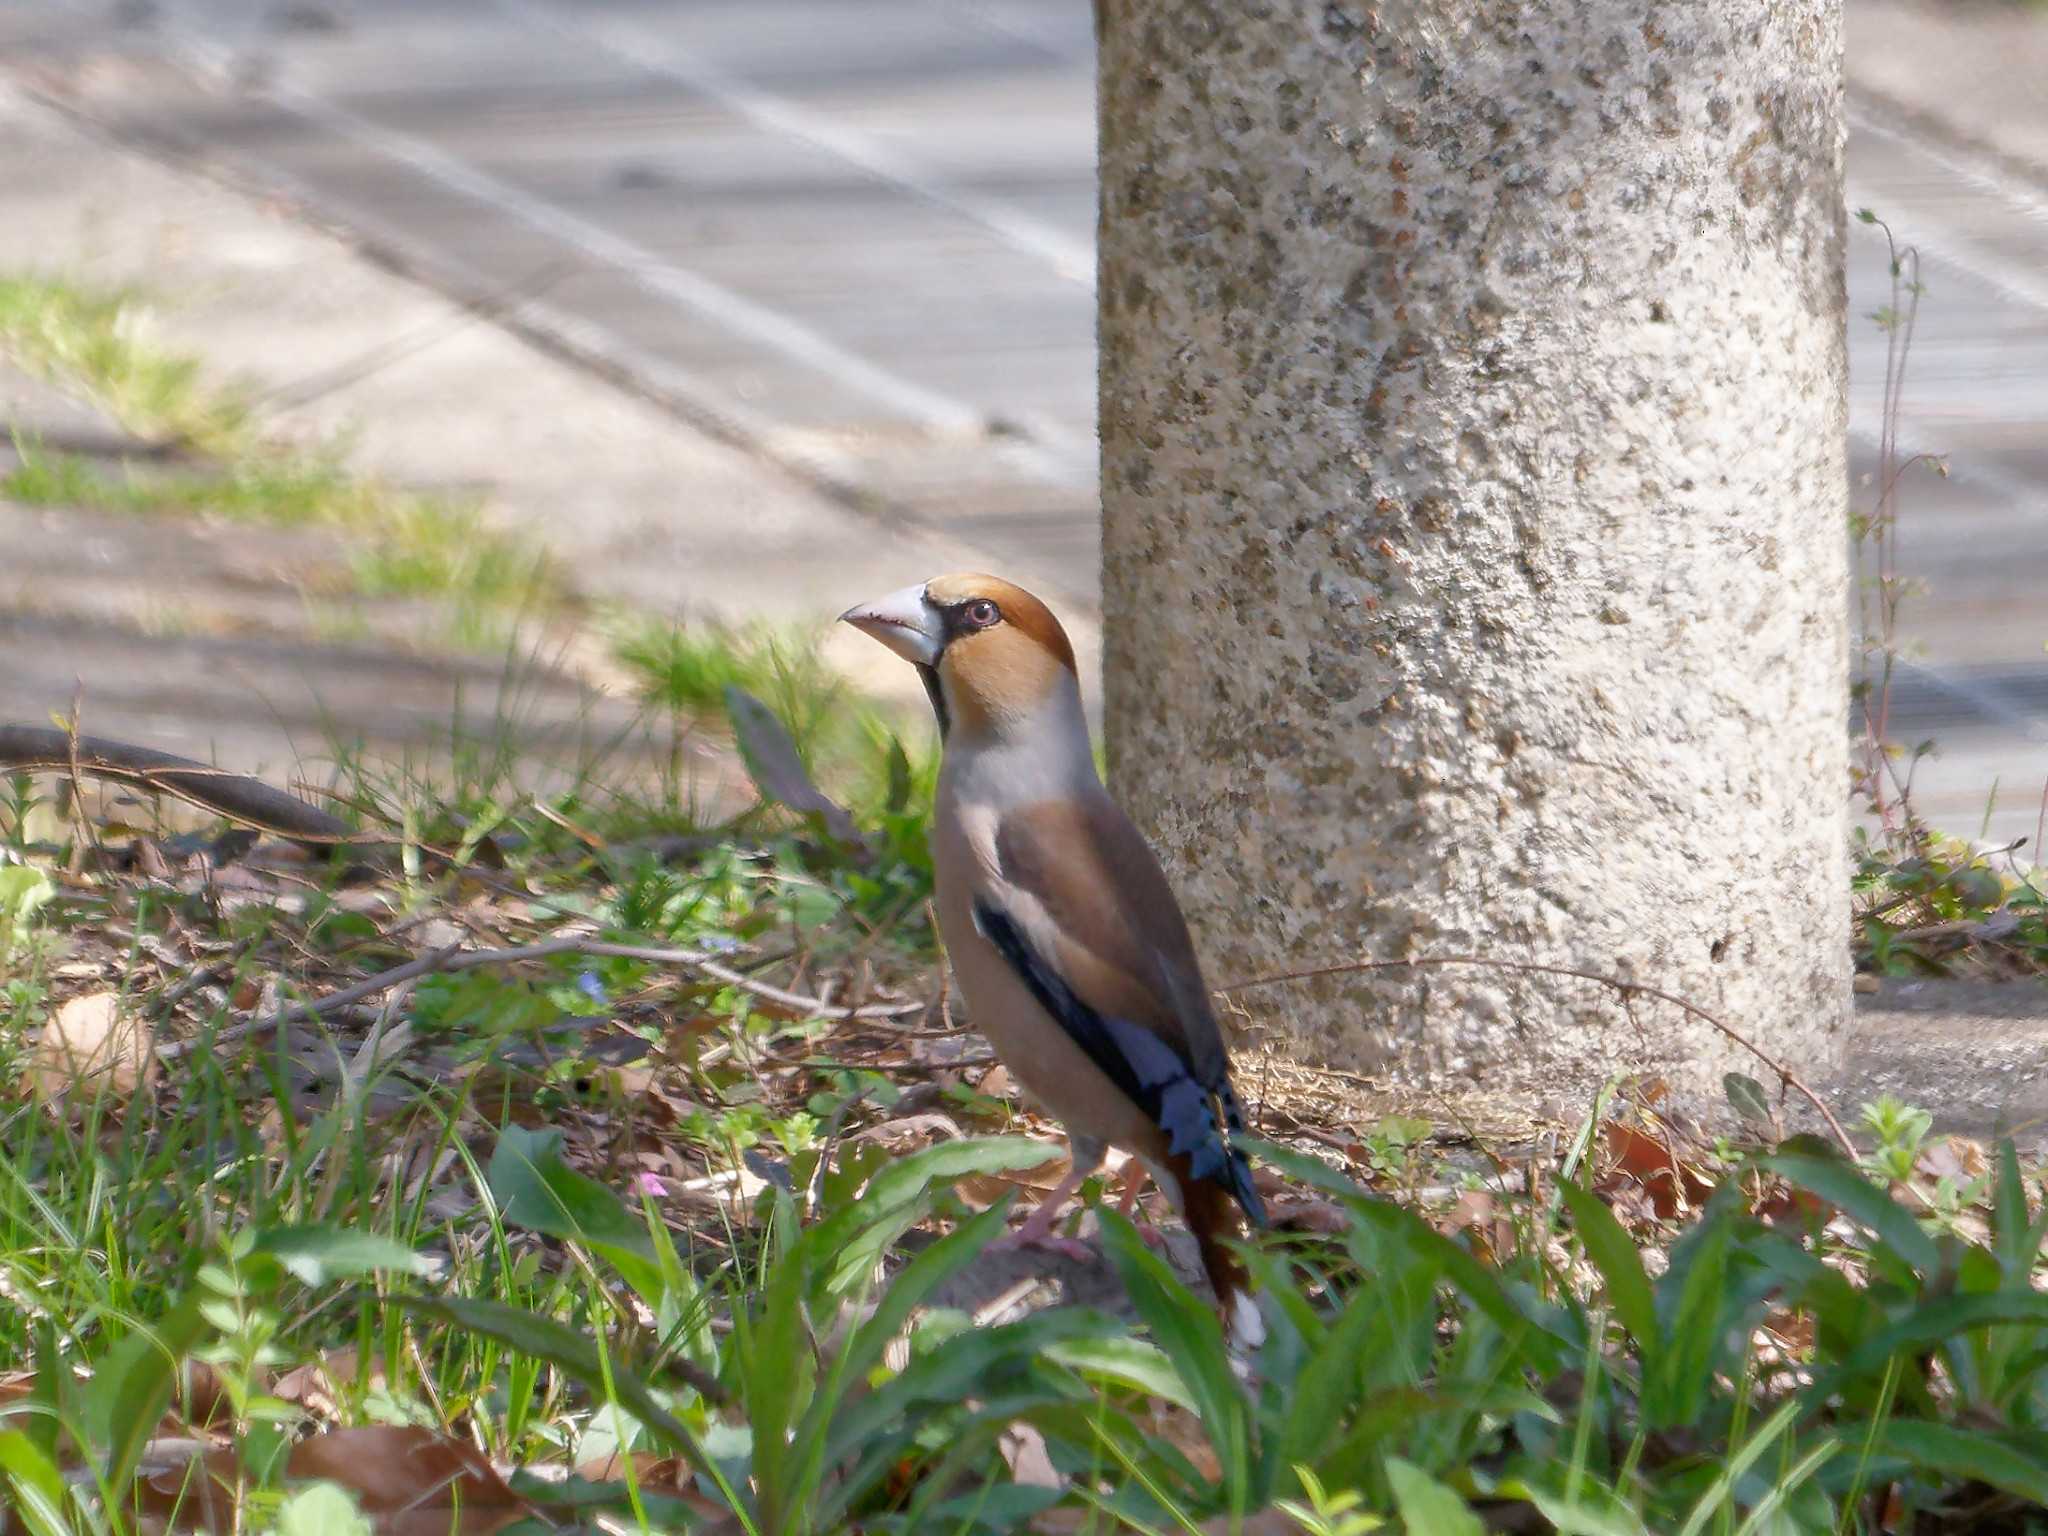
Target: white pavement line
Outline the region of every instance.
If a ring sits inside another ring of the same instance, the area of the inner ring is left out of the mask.
[[[281,107],[447,189],[515,219],[628,276],[648,292],[761,345],[926,428],[942,432],[969,433],[983,429],[983,415],[967,403],[929,390],[852,354],[805,325],[663,258],[642,245],[518,188],[413,135],[386,128],[300,88],[279,81],[266,92]]]
[[[1961,151],[1906,128],[1851,100],[1845,106],[1845,120],[1853,130],[1896,143],[1973,187],[1999,199],[2012,212],[2028,222],[2048,226],[2048,195],[2039,187],[2009,173],[1989,157]]]
[[[1005,201],[968,191],[860,131],[718,68],[669,40],[601,14],[594,6],[581,5],[572,21],[553,0],[495,0],[499,9],[562,37],[594,47],[637,70],[670,81],[713,100],[762,129],[828,154],[895,188],[971,220],[1014,249],[1044,262],[1061,278],[1094,289],[1095,253],[1092,240],[1077,240],[1059,228]]]
[[[1963,240],[1921,229],[1902,231],[1893,225],[1902,249],[1917,249],[1924,260],[1966,276],[2011,303],[2048,314],[2048,282],[2041,281],[2031,270],[2002,260]],[[1882,215],[1888,200],[1881,194],[1872,196],[1868,184],[1853,176],[1845,180],[1850,209],[1870,208]]]
[[[2048,741],[2048,725],[2036,714],[2019,706],[2001,689],[1968,676],[1954,673],[1925,664],[1900,659],[1895,662],[1896,669],[1918,676],[1931,686],[1969,705],[1981,714],[2017,732],[2030,741]]]

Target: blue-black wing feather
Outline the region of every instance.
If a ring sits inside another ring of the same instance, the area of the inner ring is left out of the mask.
[[[1168,1040],[1128,1020],[1105,1014],[1086,1003],[1032,945],[1011,916],[983,899],[974,903],[975,924],[1045,1010],[1108,1078],[1167,1133],[1171,1154],[1188,1157],[1193,1177],[1220,1182],[1240,1204],[1252,1226],[1264,1227],[1267,1220],[1246,1159],[1229,1138],[1243,1127],[1242,1114],[1226,1073],[1208,1083]]]

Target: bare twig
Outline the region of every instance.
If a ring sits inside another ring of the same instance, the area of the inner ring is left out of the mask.
[[[358,833],[346,823],[267,783],[170,754],[48,727],[0,724],[0,771],[44,771],[69,775],[75,785],[82,776],[126,783],[137,788],[169,794],[243,824],[302,842],[326,846],[390,844],[391,837]]]
[[[1608,986],[1625,998],[1642,995],[1666,1002],[1709,1025],[1748,1052],[1779,1078],[1782,1086],[1800,1094],[1815,1108],[1835,1138],[1853,1159],[1861,1155],[1839,1121],[1819,1095],[1794,1072],[1728,1023],[1688,1000],[1658,988],[1620,978],[1573,967],[1472,956],[1443,956],[1375,961],[1355,961],[1253,978],[1215,990],[1222,995],[1231,995],[1258,987],[1336,975],[1442,966],[1474,966],[1516,973],[1570,977]]]
[[[923,1011],[927,1004],[920,1000],[866,1005],[858,1008],[831,1008],[815,998],[776,987],[734,969],[701,952],[687,949],[624,944],[582,937],[561,937],[515,947],[475,950],[450,945],[336,991],[316,1001],[283,1006],[268,1017],[214,1032],[205,1043],[221,1042],[307,1019],[327,1016],[385,990],[432,974],[449,974],[564,955],[630,959],[685,968],[806,1016],[837,1021],[893,1018]],[[175,1059],[195,1048],[201,1041],[170,1042],[157,1051],[161,1059]]]

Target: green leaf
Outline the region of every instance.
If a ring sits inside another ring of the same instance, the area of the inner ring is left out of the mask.
[[[335,1483],[315,1483],[294,1493],[279,1507],[275,1519],[275,1536],[373,1536],[373,1528],[369,1519],[359,1512],[349,1494]]]
[[[1385,1460],[1387,1478],[1407,1536],[1484,1536],[1484,1525],[1457,1494],[1412,1464],[1389,1455]]]
[[[24,926],[30,917],[56,895],[55,886],[41,869],[23,865],[0,866],[0,925]]]
[[[108,1449],[107,1487],[124,1490],[132,1482],[145,1445],[155,1436],[174,1393],[179,1366],[206,1333],[199,1296],[187,1294],[176,1302],[153,1333],[139,1328],[111,1348],[98,1364],[83,1403],[83,1415],[90,1436]]]
[[[970,1174],[1009,1172],[1038,1166],[1059,1155],[1058,1147],[1020,1137],[988,1137],[943,1142],[882,1166],[869,1180],[858,1196],[811,1228],[802,1239],[807,1252],[830,1256],[820,1269],[823,1292],[836,1298],[863,1289],[884,1252],[906,1228],[922,1215],[933,1187],[947,1185]]]
[[[333,1280],[384,1272],[420,1275],[428,1271],[425,1259],[410,1248],[390,1238],[359,1230],[321,1225],[268,1228],[254,1233],[253,1252],[270,1254],[292,1275],[308,1286],[317,1286]]]
[[[1642,1408],[1647,1424],[1656,1429],[1693,1423],[1705,1402],[1722,1339],[1723,1311],[1728,1293],[1728,1261],[1733,1213],[1729,1201],[1716,1196],[1700,1224],[1677,1243],[1656,1292],[1661,1345],[1646,1365]]]
[[[1991,1225],[1995,1248],[2008,1282],[2025,1285],[2036,1256],[2028,1215],[2027,1197],[2013,1139],[2008,1136],[2000,1140],[1997,1152],[1997,1167]]]
[[[1661,1345],[1653,1292],[1635,1243],[1609,1208],[1597,1195],[1569,1181],[1562,1181],[1557,1187],[1571,1214],[1588,1257],[1601,1275],[1613,1310],[1646,1358],[1656,1353]]]
[[[1913,1217],[1884,1190],[1872,1183],[1861,1171],[1839,1157],[1815,1153],[1790,1153],[1782,1151],[1759,1160],[1759,1166],[1782,1176],[1833,1205],[1879,1237],[1883,1245],[1925,1278],[1934,1275],[1941,1268],[1939,1250]]]
[[[1637,1517],[1616,1500],[1613,1508],[1599,1508],[1582,1500],[1572,1500],[1519,1479],[1510,1479],[1494,1491],[1503,1498],[1519,1498],[1533,1505],[1555,1530],[1558,1536],[1649,1536],[1647,1529]]]
[[[1801,1414],[1804,1405],[1796,1398],[1784,1403],[1762,1424],[1737,1453],[1728,1459],[1710,1487],[1698,1498],[1679,1532],[1679,1536],[1696,1536],[1732,1498],[1736,1485],[1755,1463],[1783,1436],[1791,1431]]]
[[[1231,1509],[1241,1513],[1250,1506],[1251,1406],[1233,1370],[1222,1327],[1213,1309],[1194,1295],[1119,1213],[1105,1209],[1098,1214],[1104,1249],[1122,1277],[1132,1303],[1195,1400],[1205,1430],[1218,1457]]]
[[[604,1401],[608,1366],[592,1339],[550,1318],[501,1303],[468,1297],[393,1296],[393,1305],[495,1341],[519,1353],[551,1363]],[[694,1432],[669,1410],[649,1385],[614,1358],[609,1361],[609,1380],[618,1401],[652,1432],[672,1444],[695,1471],[716,1481],[719,1475]]]
[[[1416,1213],[1369,1197],[1344,1175],[1318,1159],[1272,1143],[1247,1137],[1239,1143],[1253,1150],[1258,1157],[1294,1177],[1336,1196],[1358,1219],[1405,1241],[1413,1250],[1440,1268],[1448,1279],[1522,1351],[1539,1371],[1550,1374],[1559,1368],[1564,1344],[1549,1328],[1523,1311],[1497,1280],[1467,1249],[1443,1235]]]
[[[860,845],[859,829],[847,811],[823,793],[811,779],[795,740],[766,704],[732,683],[723,690],[736,745],[751,779],[763,798],[805,815],[817,817],[834,838],[845,844]]]
[[[1199,1410],[1170,1357],[1155,1345],[1125,1334],[1065,1340],[1042,1349],[1043,1358],[1071,1369],[1090,1380],[1132,1389],[1192,1412]]]
[[[827,1467],[856,1463],[811,1512],[813,1529],[832,1530],[841,1512],[854,1506],[910,1452],[924,1408],[933,1404],[949,1410],[971,1398],[982,1404],[974,1421],[1031,1418],[1040,1410],[1064,1405],[1084,1391],[1067,1381],[1047,1380],[1037,1366],[1037,1358],[1064,1341],[1083,1337],[1102,1338],[1124,1332],[1124,1325],[1085,1308],[1061,1308],[1032,1315],[1015,1323],[971,1330],[951,1337],[928,1355],[915,1358],[900,1375],[847,1407],[834,1422],[825,1457]],[[1085,1410],[1098,1424],[1110,1411],[1094,1392],[1086,1392]]]
[[[33,1536],[63,1536],[70,1528],[64,1517],[65,1491],[63,1477],[56,1465],[23,1430],[0,1430],[0,1481],[11,1495],[7,1502]]]
[[[1850,1426],[1837,1430],[1841,1444],[1861,1445],[1869,1436],[1876,1451],[1893,1454],[1953,1482],[1979,1481],[2039,1505],[2048,1506],[2048,1436],[2038,1432],[1990,1431],[1921,1420],[1890,1419],[1877,1426],[1873,1437],[1869,1426]]]
[[[502,1128],[487,1171],[487,1183],[505,1222],[585,1246],[606,1259],[650,1307],[658,1308],[666,1289],[659,1260],[642,1218],[606,1187],[567,1166],[562,1160],[560,1131],[531,1131],[513,1124]]]
[[[1929,1349],[1951,1343],[1958,1335],[2000,1324],[2030,1324],[2048,1329],[2048,1295],[2028,1290],[1946,1296],[1916,1307],[1903,1318],[1861,1343],[1833,1370],[1822,1375],[1802,1395],[1811,1406],[1839,1392],[1845,1380],[1878,1373],[1895,1357],[1910,1360]]]
[[[1730,1072],[1724,1075],[1724,1092],[1731,1107],[1740,1118],[1767,1131],[1775,1124],[1767,1092],[1756,1079],[1741,1073]]]

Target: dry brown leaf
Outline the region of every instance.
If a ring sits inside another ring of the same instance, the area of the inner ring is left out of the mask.
[[[526,1506],[472,1447],[425,1429],[411,1426],[372,1426],[328,1431],[298,1443],[290,1453],[285,1474],[290,1481],[331,1481],[350,1491],[364,1513],[373,1517],[380,1536],[449,1536],[485,1536],[524,1516]]]
[[[40,1032],[34,1048],[30,1071],[38,1093],[51,1100],[71,1096],[89,1099],[103,1094],[126,1100],[150,1082],[155,1066],[152,1031],[146,1020],[122,1008],[118,993],[105,991],[74,998],[63,1003]]]
[[[313,1413],[331,1416],[336,1412],[339,1392],[357,1381],[359,1372],[357,1351],[352,1345],[330,1352],[279,1377],[272,1388],[272,1395],[283,1401],[302,1405]],[[385,1387],[386,1381],[381,1356],[372,1356],[367,1383],[372,1389]]]
[[[1703,1204],[1715,1186],[1700,1171],[1684,1162],[1665,1139],[1618,1120],[1608,1120],[1602,1131],[1610,1178],[1616,1174],[1640,1187],[1647,1194],[1659,1218],[1669,1220],[1687,1206]]]
[[[1960,1136],[1946,1136],[1931,1142],[1922,1149],[1916,1161],[1915,1171],[1924,1177],[1937,1180],[1947,1178],[1960,1186],[1982,1176],[1989,1170],[1988,1157],[1981,1143]]]
[[[980,1173],[967,1175],[955,1185],[956,1193],[975,1210],[982,1210],[1013,1193],[1027,1199],[1034,1195],[1042,1196],[1054,1189],[1072,1171],[1071,1159],[1048,1146],[1046,1161],[1038,1165],[1001,1174]]]

